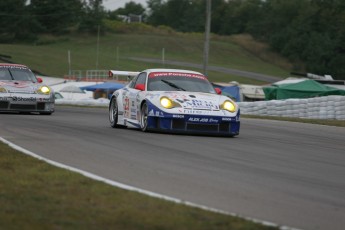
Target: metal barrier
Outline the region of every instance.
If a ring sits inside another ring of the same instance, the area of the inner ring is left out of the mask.
[[[122,76],[118,75],[109,76],[109,70],[72,70],[69,74],[64,76],[64,79],[70,81],[82,81],[97,82],[114,81],[127,82],[131,79],[126,76]]]

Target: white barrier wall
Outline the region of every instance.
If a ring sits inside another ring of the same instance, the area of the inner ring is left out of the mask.
[[[239,107],[240,105],[241,114],[254,115],[270,116],[291,117],[301,118],[322,119],[328,119],[345,120],[345,96],[327,96],[325,97],[320,97],[304,99],[298,99],[276,100],[267,101],[245,102],[238,102]]]

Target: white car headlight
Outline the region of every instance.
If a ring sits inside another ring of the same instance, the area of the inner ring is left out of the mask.
[[[165,108],[168,109],[170,109],[176,107],[181,107],[181,105],[175,102],[169,98],[167,97],[162,97],[160,100],[161,105]]]
[[[223,109],[233,113],[234,112],[236,111],[236,106],[234,102],[227,100],[225,101],[224,101],[222,105],[220,107]]]
[[[7,91],[4,87],[0,87],[0,93],[7,93]]]
[[[38,94],[42,94],[49,95],[51,91],[51,89],[47,86],[41,86],[37,91]]]

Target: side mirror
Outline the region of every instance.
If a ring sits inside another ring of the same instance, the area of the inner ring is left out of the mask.
[[[220,95],[222,92],[220,88],[215,88],[216,93]]]
[[[37,80],[38,83],[42,83],[43,82],[42,78],[38,77]]]
[[[146,90],[145,89],[145,85],[143,84],[137,84],[136,86],[135,84],[135,89],[142,91]]]

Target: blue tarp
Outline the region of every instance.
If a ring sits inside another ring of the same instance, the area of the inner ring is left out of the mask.
[[[79,87],[83,90],[91,91],[102,90],[110,92],[110,91],[114,91],[116,90],[124,87],[124,84],[117,83],[111,82],[104,82],[106,83],[97,84],[89,86]]]
[[[227,96],[233,99],[237,102],[241,101],[240,100],[240,91],[239,86],[235,85],[231,86],[223,86],[216,84],[212,83],[213,86],[221,89],[223,95]]]
[[[236,86],[227,86],[222,89],[222,94],[228,96],[229,96],[235,100],[237,102],[241,101],[240,100],[240,92],[239,87],[235,85]]]

